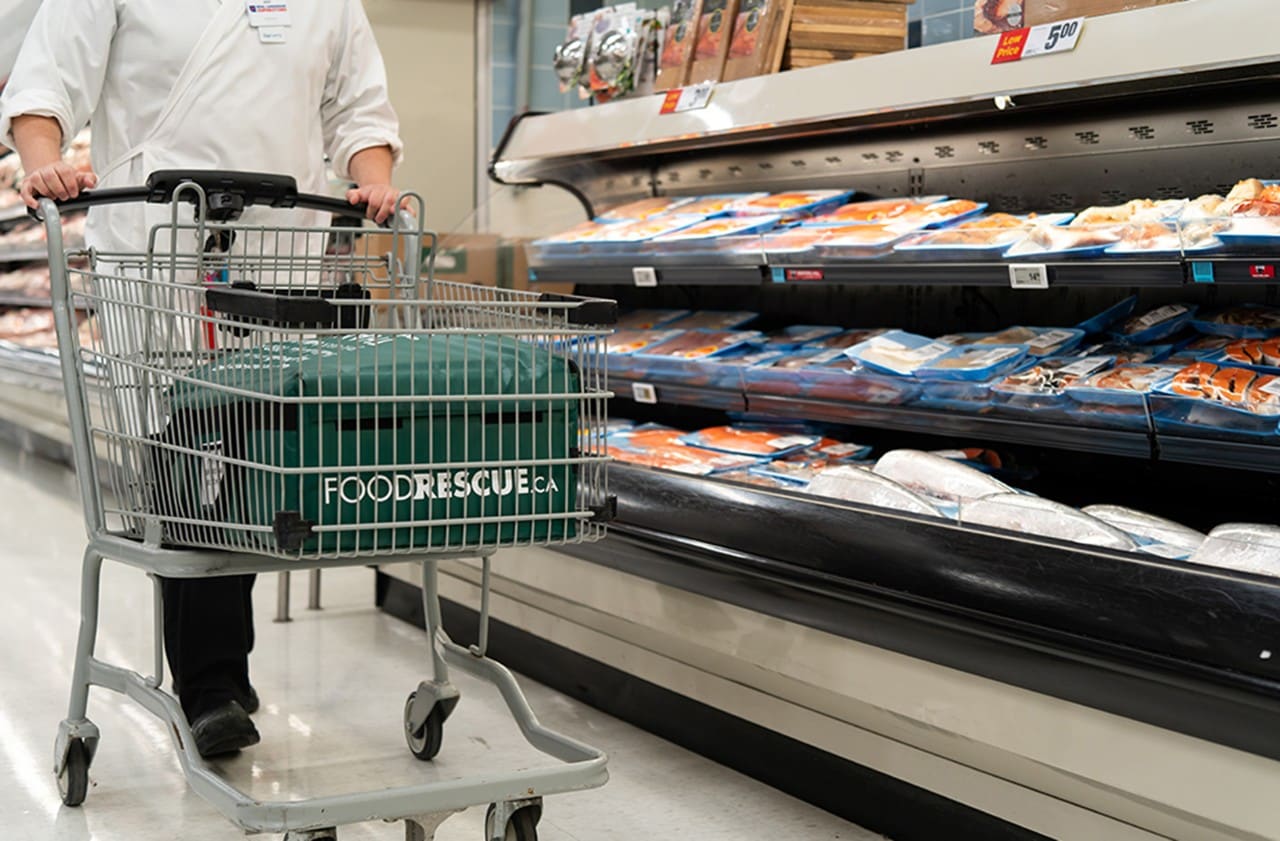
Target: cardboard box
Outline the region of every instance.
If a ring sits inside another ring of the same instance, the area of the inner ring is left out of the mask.
[[[1181,0],[1022,0],[1024,21],[1023,26],[1034,26],[1055,21],[1080,17],[1096,16],[1145,8],[1177,2]]]
[[[787,54],[783,66],[795,68],[823,64],[830,61],[897,51],[905,48],[907,29],[907,3],[876,0],[795,0],[787,43]]]
[[[676,0],[672,7],[671,19],[664,33],[654,91],[663,91],[683,86],[689,81],[689,74],[692,66],[699,22],[702,8],[702,0]]]
[[[730,40],[729,52],[723,77],[727,81],[775,73],[780,69],[789,31],[795,0],[742,0]]]
[[[696,84],[706,81],[718,81],[722,79],[730,43],[730,35],[737,12],[738,0],[703,0],[701,13],[699,17],[694,50],[694,59],[686,84]]]
[[[534,291],[564,294],[573,294],[574,284],[553,284],[545,283],[531,284],[527,248],[533,239],[510,238],[502,241],[499,258],[499,284],[501,288],[523,291]]]
[[[450,234],[440,236],[434,267],[435,277],[440,280],[490,286],[497,286],[499,281],[499,254],[502,238],[493,234]]]

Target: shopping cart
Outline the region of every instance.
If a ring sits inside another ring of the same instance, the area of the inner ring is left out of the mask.
[[[421,228],[422,213],[400,212],[387,233],[356,238],[349,227],[245,225],[242,212],[253,206],[352,215],[344,201],[298,193],[292,178],[240,173],[158,172],[142,188],[90,191],[71,202],[40,201],[49,247],[54,311],[76,463],[89,539],[83,562],[81,620],[69,714],[59,727],[54,766],[64,804],[82,803],[100,731],[85,715],[91,685],[126,694],[167,724],[189,784],[242,830],[286,833],[286,839],[335,839],[338,825],[372,820],[405,820],[409,839],[430,839],[443,819],[470,806],[491,804],[486,826],[489,841],[534,839],[543,795],[601,786],[608,779],[604,753],[540,726],[510,672],[486,656],[491,554],[503,548],[599,540],[612,513],[606,483],[604,338],[617,314],[613,302],[436,282],[431,271],[436,239]],[[441,748],[443,727],[460,698],[448,677],[449,665],[495,684],[529,745],[561,762],[536,769],[296,801],[260,802],[233,788],[200,757],[177,699],[162,690],[164,663],[160,577],[187,578],[354,565],[420,559],[433,673],[409,695],[402,715],[407,744],[417,758],[430,761]],[[102,560],[137,566],[155,581],[155,674],[146,677],[94,657]],[[59,216],[66,208],[141,201],[152,222],[144,252],[79,254],[69,263]],[[436,566],[442,559],[479,557],[484,567],[478,645],[464,649],[441,629]]]

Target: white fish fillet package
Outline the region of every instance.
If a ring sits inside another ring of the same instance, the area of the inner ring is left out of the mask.
[[[1280,527],[1260,524],[1225,524],[1214,529],[1199,549],[1191,558],[1191,562],[1265,575],[1280,576]]]
[[[1173,521],[1133,509],[1110,505],[1091,505],[1082,509],[1084,513],[1101,520],[1135,538],[1144,552],[1172,559],[1185,559],[1195,552],[1205,542],[1206,536],[1202,533]]]
[[[927,500],[896,483],[863,468],[843,465],[825,468],[809,483],[806,492],[819,496],[889,509],[902,512],[938,517],[942,516],[941,512]]]
[[[1105,548],[1133,551],[1138,546],[1128,535],[1103,521],[1070,507],[1038,497],[1010,493],[986,497],[961,504],[960,521],[967,525],[981,525]]]
[[[873,469],[875,473],[893,481],[913,492],[929,499],[955,505],[993,495],[1015,493],[1014,489],[990,475],[950,459],[922,451],[904,449],[891,451],[880,458]]]

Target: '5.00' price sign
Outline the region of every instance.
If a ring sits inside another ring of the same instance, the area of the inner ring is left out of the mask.
[[[998,41],[992,64],[1012,62],[1037,56],[1074,50],[1080,37],[1083,17],[1059,22],[1015,30],[1003,33]]]

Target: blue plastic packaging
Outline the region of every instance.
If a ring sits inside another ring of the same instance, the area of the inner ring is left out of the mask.
[[[915,376],[924,379],[956,380],[971,382],[986,382],[999,375],[1007,373],[1018,367],[1027,355],[1027,348],[1023,345],[975,345],[954,349],[915,369]]]
[[[1141,316],[1133,317],[1122,323],[1114,330],[1113,335],[1133,344],[1150,344],[1173,335],[1191,322],[1199,308],[1195,305],[1177,304],[1169,304],[1150,311]]]
[[[1242,304],[1197,317],[1191,321],[1192,326],[1200,333],[1236,339],[1266,339],[1280,336],[1280,309],[1260,304]]]
[[[950,344],[899,330],[892,330],[846,349],[845,354],[867,369],[882,373],[900,376],[911,376],[921,367],[927,365],[953,349]]]
[[[790,350],[821,341],[844,332],[842,328],[837,326],[815,325],[793,325],[766,334],[760,344],[762,348],[777,350]]]
[[[1083,330],[1088,334],[1103,333],[1109,331],[1113,326],[1130,318],[1136,309],[1138,298],[1135,294],[1110,307],[1097,315],[1078,324],[1077,328]]]

